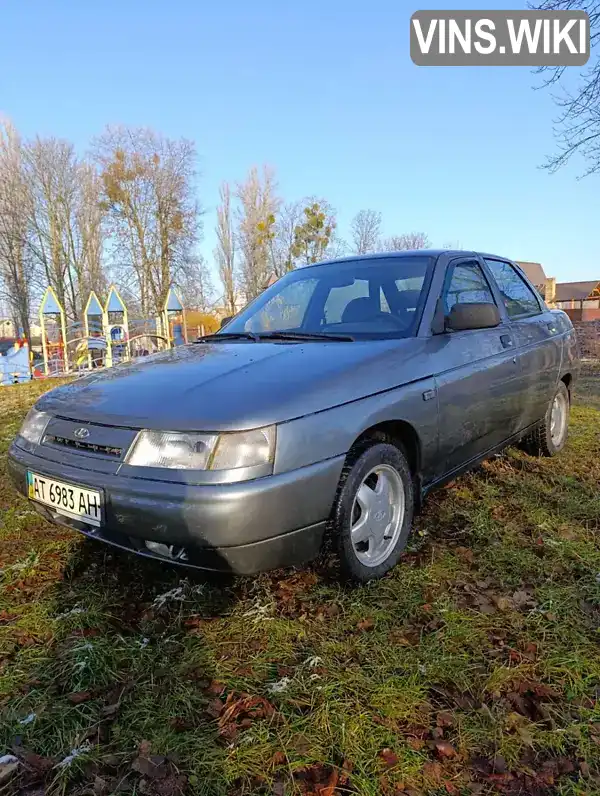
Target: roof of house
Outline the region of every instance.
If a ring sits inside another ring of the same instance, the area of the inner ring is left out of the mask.
[[[525,273],[531,283],[536,286],[545,286],[547,278],[542,265],[536,262],[516,261]]]
[[[595,289],[600,287],[600,280],[595,280],[591,281],[586,281],[562,283],[556,283],[555,301],[566,301],[571,299],[578,300],[583,300],[587,298],[593,293]]]

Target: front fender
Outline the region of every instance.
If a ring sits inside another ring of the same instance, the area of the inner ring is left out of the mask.
[[[277,448],[274,471],[278,473],[284,472],[347,453],[356,439],[373,426],[392,421],[402,421],[409,424],[415,431],[421,450],[421,473],[425,479],[429,473],[434,471],[438,450],[438,408],[434,378],[427,378],[316,413],[282,424],[278,427]]]

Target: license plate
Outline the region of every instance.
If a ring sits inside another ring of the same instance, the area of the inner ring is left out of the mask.
[[[53,508],[57,513],[89,524],[98,527],[102,525],[102,493],[96,490],[92,490],[56,480],[28,471],[27,475],[28,495],[30,499]]]

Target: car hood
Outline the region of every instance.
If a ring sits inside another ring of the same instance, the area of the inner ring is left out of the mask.
[[[254,428],[311,414],[425,377],[426,357],[422,356],[424,341],[411,338],[398,340],[342,342],[281,343],[265,342],[198,343],[180,347],[81,378],[47,393],[37,404],[39,409],[65,418],[133,428],[221,431]]]

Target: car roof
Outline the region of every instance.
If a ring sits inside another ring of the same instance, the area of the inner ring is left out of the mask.
[[[358,260],[364,261],[407,257],[418,255],[433,257],[439,257],[440,255],[453,256],[478,256],[506,260],[512,263],[511,259],[495,254],[476,252],[472,250],[448,249],[442,248],[440,249],[419,249],[396,251],[390,251],[360,255],[348,255],[343,257],[331,259],[304,266],[302,268],[312,268],[335,263],[354,262]]]

